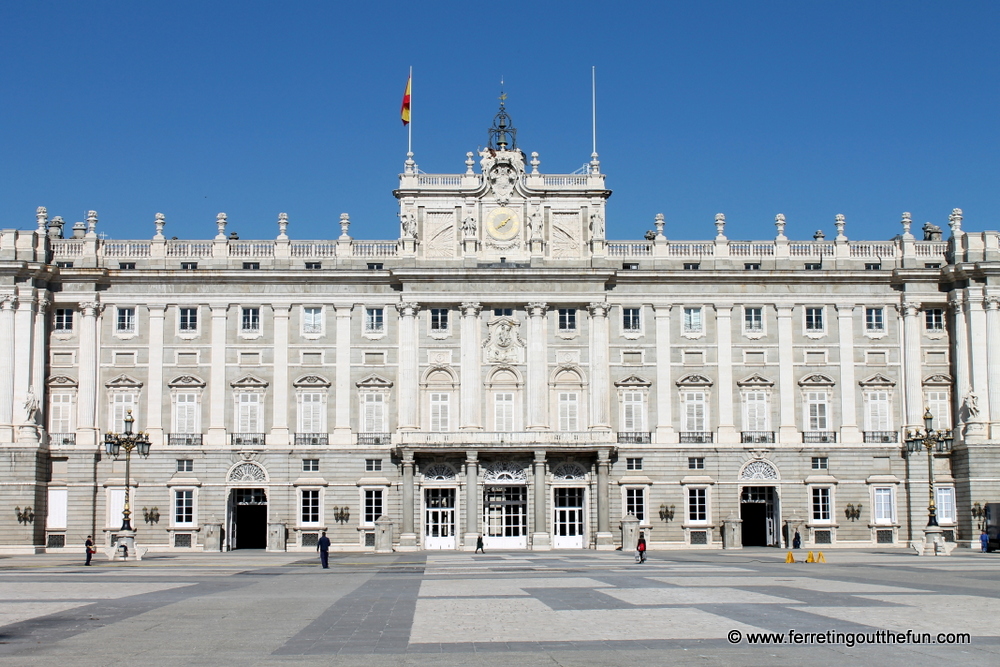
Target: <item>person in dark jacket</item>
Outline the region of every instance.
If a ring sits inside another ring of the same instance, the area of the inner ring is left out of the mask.
[[[644,563],[646,559],[646,551],[647,547],[643,532],[640,532],[638,537],[636,549],[637,549],[637,563]]]
[[[986,531],[982,531],[980,536],[981,550],[983,553],[987,553],[989,550],[989,539],[988,535]]]
[[[90,567],[91,563],[92,557],[95,552],[94,543],[91,535],[88,535],[85,542],[86,558],[85,565]]]
[[[328,569],[328,558],[331,542],[324,531],[317,542],[317,549],[320,555],[321,564],[324,569]]]
[[[796,531],[793,538],[792,545],[792,549],[799,549],[801,546],[801,539],[800,532]]]
[[[483,537],[481,535],[477,537],[476,549],[474,553],[481,552],[485,554]]]

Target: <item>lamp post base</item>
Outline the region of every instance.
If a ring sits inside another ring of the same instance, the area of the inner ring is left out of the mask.
[[[924,538],[922,542],[914,542],[913,547],[919,556],[949,556],[957,544],[953,542],[946,542],[943,536],[943,532],[940,526],[935,525],[933,526],[927,526],[924,531]]]

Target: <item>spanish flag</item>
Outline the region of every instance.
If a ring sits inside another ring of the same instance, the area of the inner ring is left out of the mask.
[[[404,126],[408,125],[410,121],[410,109],[411,87],[412,74],[408,78],[402,101],[401,110],[401,119]]]

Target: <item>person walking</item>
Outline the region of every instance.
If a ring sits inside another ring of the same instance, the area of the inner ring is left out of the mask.
[[[96,552],[92,536],[88,535],[85,542],[86,557],[85,566],[91,566],[92,555]]]
[[[646,559],[646,551],[647,547],[643,532],[640,532],[637,542],[636,551],[636,559],[637,563],[644,563]]]
[[[322,568],[327,569],[329,568],[328,562],[329,550],[331,542],[324,530],[321,536],[317,542],[317,549],[320,555],[320,557]]]
[[[483,537],[481,535],[477,537],[476,548],[475,553],[481,552],[485,554]]]
[[[989,537],[986,531],[981,531],[980,540],[981,546],[981,550],[984,554],[988,552],[989,542]]]

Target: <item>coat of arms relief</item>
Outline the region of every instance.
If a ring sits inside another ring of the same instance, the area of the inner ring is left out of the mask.
[[[524,356],[525,342],[519,334],[520,322],[509,316],[499,316],[488,322],[488,336],[483,345],[485,353],[484,357],[486,362],[492,364],[524,364]]]

